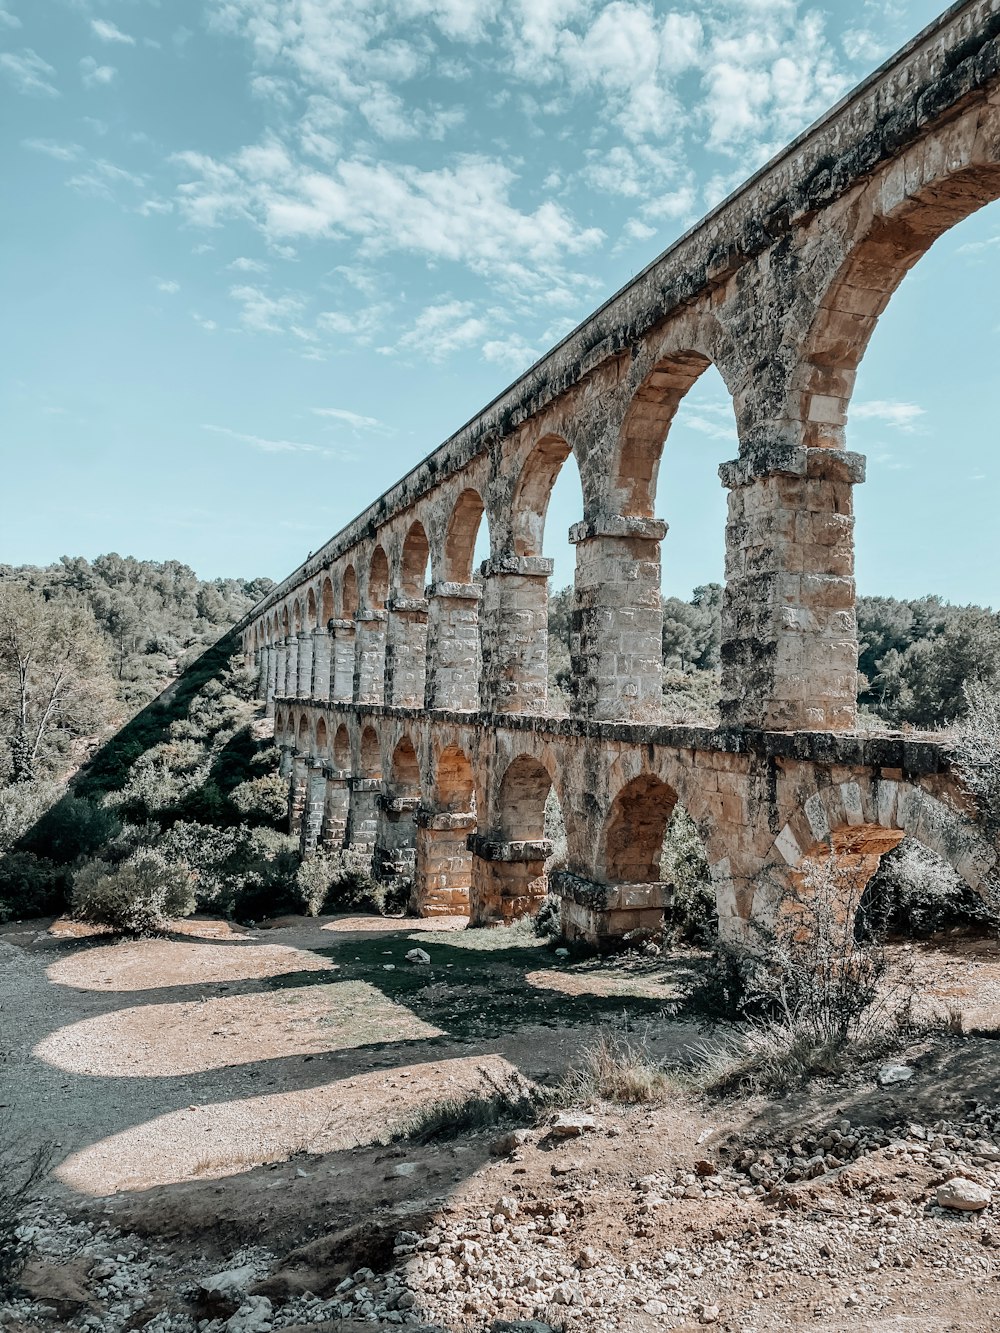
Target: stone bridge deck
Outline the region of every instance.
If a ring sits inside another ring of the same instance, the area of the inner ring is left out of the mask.
[[[378,847],[385,866],[415,866],[417,905],[443,901],[452,877],[471,879],[474,911],[485,918],[537,900],[544,860],[538,798],[554,785],[567,823],[566,902],[657,898],[653,845],[670,802],[680,799],[696,818],[709,851],[723,922],[738,923],[781,891],[798,862],[821,842],[871,867],[895,836],[921,836],[979,884],[990,850],[977,846],[962,793],[946,768],[919,773],[913,766],[929,742],[849,736],[856,726],[857,638],[855,607],[853,487],[864,480],[864,459],[849,450],[849,411],[857,369],[882,311],[905,276],[942,233],[1000,195],[1000,0],[965,0],[952,6],[282,582],[245,620],[242,639],[293,759],[296,819],[305,801],[315,831],[320,777],[329,760],[350,800],[326,794],[325,839]],[[660,547],[667,526],[655,516],[659,464],[678,405],[709,364],[717,368],[732,398],[739,456],[718,468],[728,499],[719,732],[683,742],[656,725],[662,701]],[[562,466],[579,468],[584,510],[568,534],[577,551],[571,636],[572,723],[548,718],[546,508]],[[490,555],[474,573],[476,535],[485,521]],[[451,840],[437,879],[427,848]],[[410,809],[417,810],[417,847],[403,845]]]

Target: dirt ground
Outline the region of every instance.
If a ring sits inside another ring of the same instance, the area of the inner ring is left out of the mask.
[[[951,1032],[927,1036],[897,1057],[915,1071],[906,1084],[880,1088],[874,1069],[773,1102],[746,1098],[724,1104],[682,1095],[659,1107],[588,1106],[579,1136],[540,1125],[498,1149],[496,1129],[425,1145],[391,1139],[420,1109],[510,1080],[555,1081],[600,1032],[627,1030],[659,1058],[675,1058],[705,1033],[669,1015],[688,956],[562,959],[524,931],[467,931],[462,921],[288,918],[256,931],[196,918],[167,938],[122,943],[62,921],[0,927],[0,1132],[9,1145],[56,1144],[46,1196],[33,1221],[39,1254],[25,1278],[27,1296],[0,1306],[0,1327],[263,1333],[281,1327],[490,1329],[498,1317],[589,1331],[716,1327],[752,1333],[767,1329],[984,1330],[1000,1327],[1000,1219],[936,1208],[935,1186],[957,1173],[1000,1192],[999,1099],[1000,949],[995,941],[964,939],[908,946],[923,1003],[947,1018]],[[235,1297],[209,1301],[198,1283],[221,1271],[242,1273]],[[414,946],[428,951],[430,964],[406,961]],[[815,1163],[789,1175],[783,1161]]]

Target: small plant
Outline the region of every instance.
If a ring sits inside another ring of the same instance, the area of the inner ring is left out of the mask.
[[[101,860],[91,861],[74,874],[71,899],[74,916],[94,924],[105,925],[126,934],[143,935],[163,929],[171,919],[191,915],[195,906],[192,878],[184,869],[170,863],[154,850],[145,847],[117,865]]]
[[[383,915],[393,915],[403,911],[411,891],[411,881],[404,877],[383,881],[376,880],[370,872],[368,859],[361,853],[347,849],[320,853],[303,861],[296,871],[295,882],[302,910],[310,916],[348,911],[373,911]]]
[[[964,687],[966,714],[960,726],[954,746],[956,769],[976,804],[980,818],[988,834],[995,840],[1000,839],[1000,692],[980,681],[970,681]]]
[[[391,1135],[389,1142],[405,1141],[420,1144],[446,1141],[466,1134],[503,1127],[531,1126],[537,1122],[541,1114],[552,1102],[552,1095],[513,1071],[500,1075],[486,1068],[480,1068],[481,1089],[462,1097],[443,1100],[419,1109]]]
[[[602,1032],[594,1043],[586,1048],[578,1061],[566,1074],[561,1089],[566,1101],[578,1101],[600,1098],[606,1101],[628,1104],[660,1104],[677,1092],[677,1079],[649,1058],[642,1046],[629,1039],[628,1035],[616,1032]]]
[[[665,913],[665,932],[676,942],[701,943],[717,934],[718,927],[716,897],[710,874],[707,856],[696,825],[678,802],[667,826],[661,859],[660,877],[674,886]]]
[[[0,1295],[11,1295],[32,1251],[34,1243],[23,1234],[26,1211],[38,1195],[40,1185],[48,1172],[54,1156],[54,1145],[44,1143],[23,1159],[19,1154],[16,1138],[8,1122],[0,1123],[0,1233]]]

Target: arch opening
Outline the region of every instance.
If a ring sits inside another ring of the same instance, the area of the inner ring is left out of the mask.
[[[327,575],[322,582],[321,605],[321,626],[325,628],[334,616],[334,595],[332,579]]]
[[[317,603],[314,589],[311,586],[308,591],[306,613],[307,627],[315,628],[317,624]]]
[[[333,757],[336,768],[342,772],[350,772],[352,767],[351,760],[351,748],[349,732],[345,724],[340,724],[335,734],[333,746]]]
[[[393,794],[402,797],[414,797],[420,794],[420,775],[418,758],[412,741],[408,735],[400,739],[393,752],[390,778]]]
[[[460,747],[452,745],[443,749],[438,759],[435,778],[436,803],[439,810],[450,813],[467,813],[475,811],[475,784],[472,766],[465,752]]]
[[[416,520],[409,529],[402,548],[400,566],[400,589],[403,596],[416,599],[422,598],[428,580],[428,568],[430,553],[430,546],[423,524]]]
[[[310,730],[308,717],[303,713],[299,720],[296,739],[297,747],[300,753],[308,753],[310,748]]]
[[[641,774],[625,785],[615,798],[605,824],[599,858],[602,877],[609,883],[655,883],[660,881],[663,847],[668,825],[677,803],[677,795],[667,784],[652,774]]]
[[[469,585],[473,580],[473,567],[484,508],[483,500],[476,490],[467,487],[458,497],[449,520],[444,549],[444,581]]]
[[[344,619],[352,619],[358,610],[358,585],[355,567],[352,563],[345,570],[342,583],[342,607]]]
[[[613,485],[624,513],[649,518],[654,517],[658,473],[664,445],[679,404],[699,378],[711,365],[709,358],[697,351],[682,351],[665,358],[656,364],[634,394],[622,424]]]
[[[506,841],[538,841],[545,837],[547,805],[553,786],[549,772],[539,761],[528,755],[520,755],[513,759],[504,772],[498,792],[498,809],[499,831]]]
[[[368,606],[370,610],[383,610],[385,606],[389,584],[389,570],[388,561],[384,550],[380,544],[373,550],[368,572]]]
[[[327,725],[324,717],[320,716],[317,721],[315,735],[315,752],[316,756],[321,758],[326,756],[327,752],[329,738]]]
[[[382,774],[381,752],[378,735],[372,727],[366,726],[362,733],[360,745],[360,762],[361,768],[360,777],[369,780],[381,778]]]

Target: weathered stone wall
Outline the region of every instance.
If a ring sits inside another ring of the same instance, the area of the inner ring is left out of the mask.
[[[545,857],[540,828],[515,837],[498,822],[509,802],[495,786],[514,736],[558,790],[571,837],[566,913],[591,934],[619,912],[654,912],[654,837],[677,798],[693,813],[709,848],[723,921],[739,922],[777,890],[798,855],[843,829],[888,828],[902,818],[914,836],[962,843],[949,802],[961,800],[938,751],[934,774],[914,771],[899,740],[861,741],[848,735],[855,724],[856,666],[853,487],[864,480],[864,459],[849,450],[847,419],[855,374],[877,320],[902,278],[943,231],[1000,194],[1000,0],[972,0],[954,6],[619,292],[519,380],[275,589],[245,621],[245,645],[257,660],[268,705],[297,696],[296,726],[310,728],[321,713],[354,751],[329,765],[352,780],[345,836],[373,849],[381,826],[385,866],[413,860],[418,906],[470,903],[476,920],[502,919],[537,901]],[[715,365],[731,394],[740,450],[719,472],[729,493],[720,706],[725,730],[672,742],[656,724],[661,705],[660,545],[666,526],[655,516],[657,468],[678,404],[707,366]],[[546,511],[554,479],[572,454],[580,473],[584,511],[570,533],[577,560],[571,648],[573,716],[564,723],[551,719],[546,684]],[[421,757],[421,803],[405,848],[360,783],[386,784],[365,767],[355,724],[367,707],[386,774],[404,717]],[[306,849],[340,839],[340,800],[326,794],[317,832],[318,790],[295,759],[291,808]],[[468,758],[476,789],[475,809],[436,805],[434,756],[450,744]],[[491,551],[476,580],[472,553],[485,520]],[[888,783],[900,783],[901,806],[886,814]],[[973,880],[969,851],[948,853]],[[286,743],[305,752],[296,730]],[[832,737],[826,758],[817,735]]]

